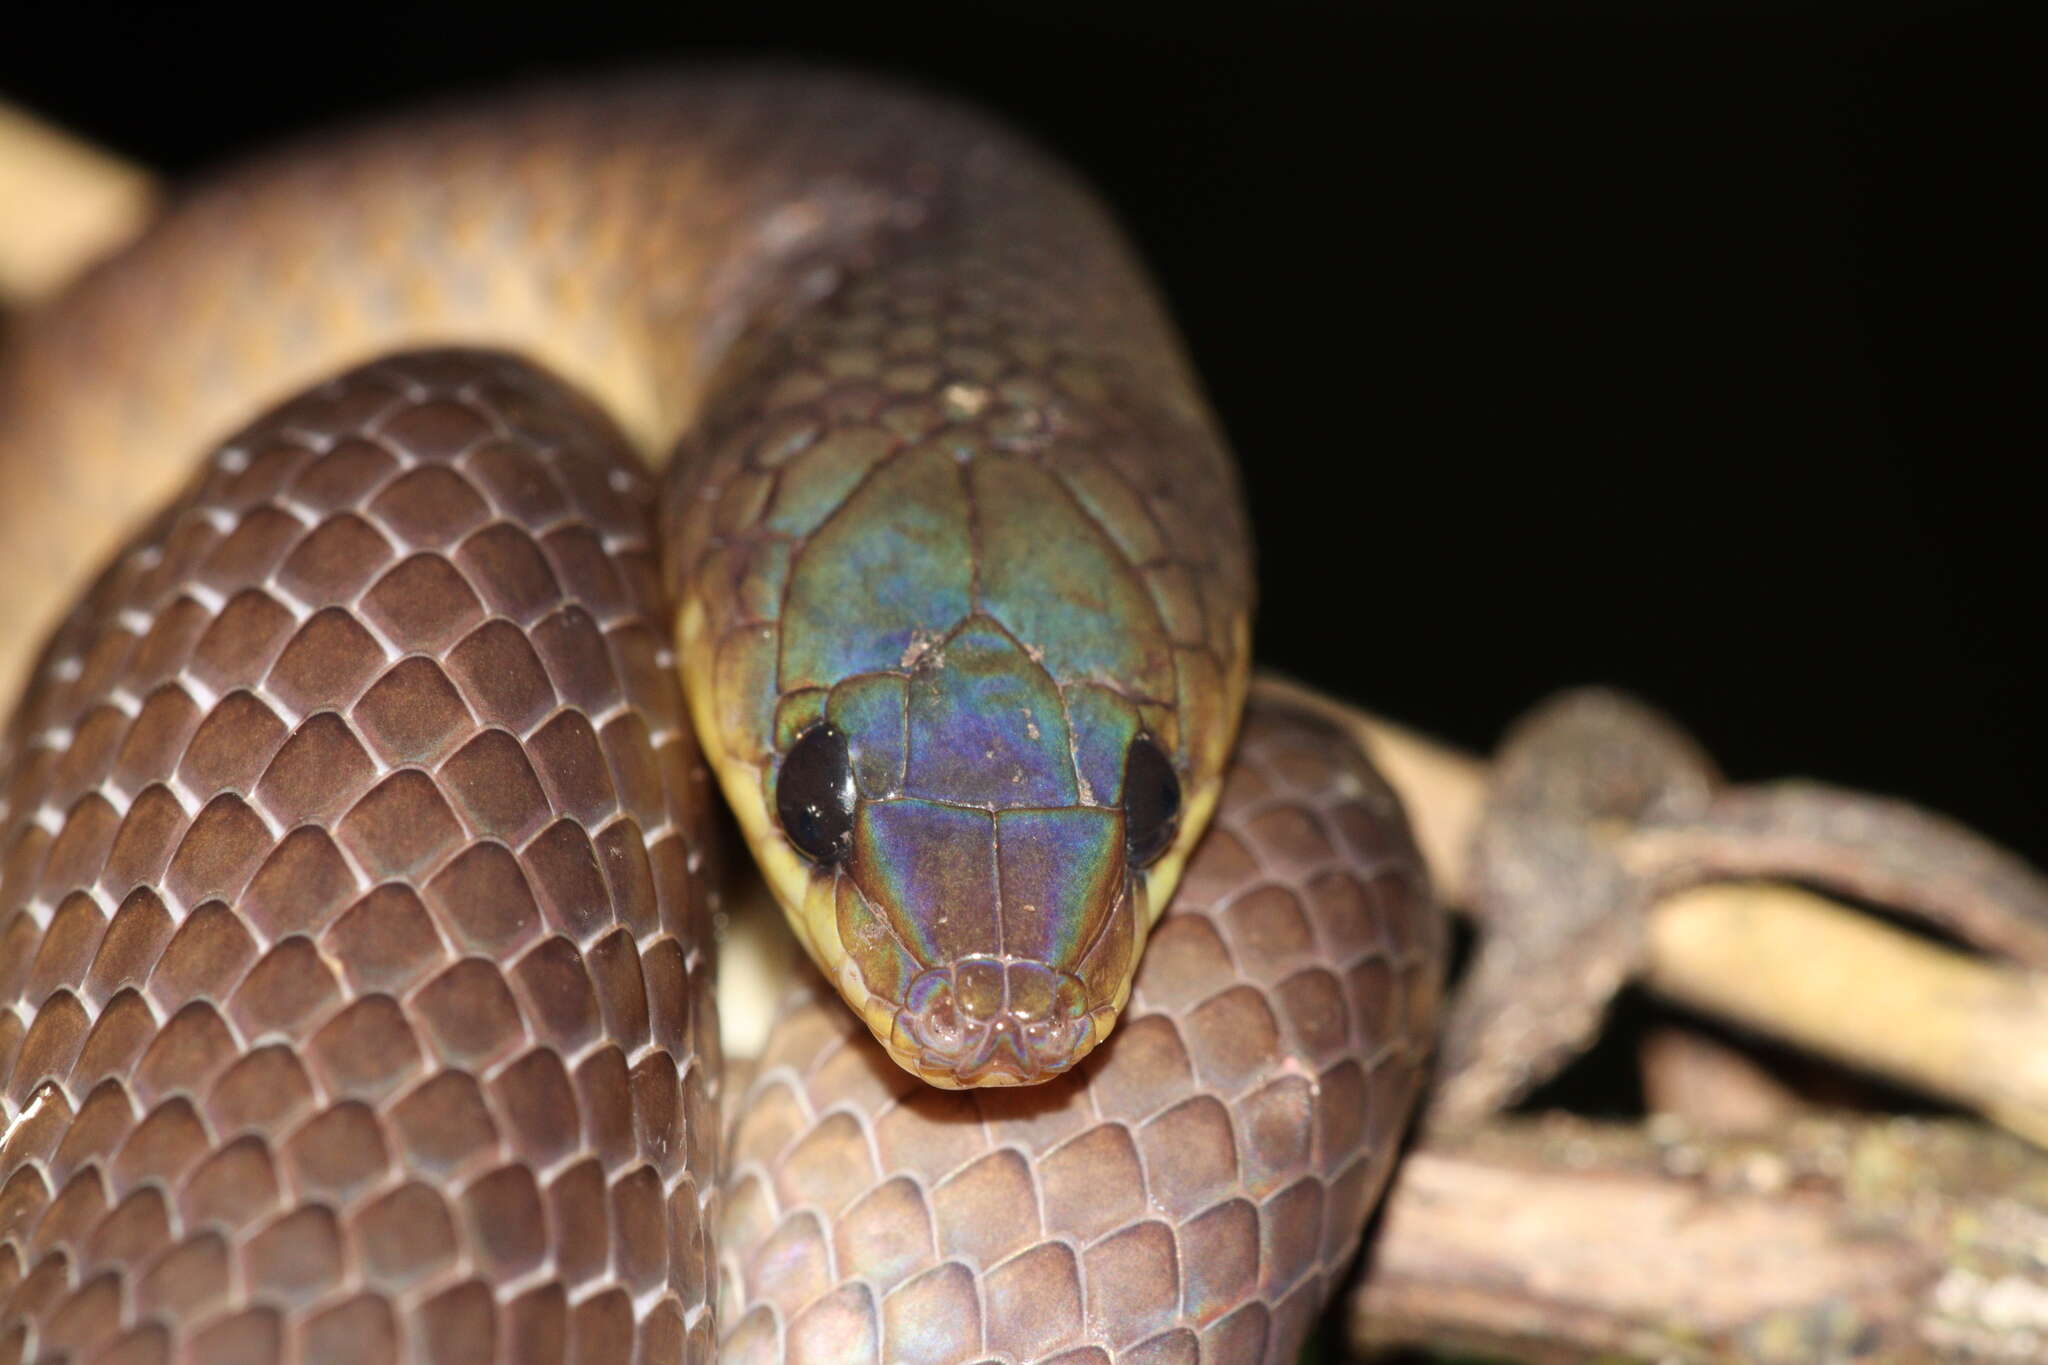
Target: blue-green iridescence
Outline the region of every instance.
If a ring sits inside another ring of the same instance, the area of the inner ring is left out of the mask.
[[[928,651],[918,662],[909,681],[909,749],[905,788],[907,795],[992,808],[1071,805],[1078,797],[1064,711],[1050,677],[1015,642],[985,618],[973,618],[939,649]]]
[[[1012,956],[1050,963],[1076,962],[1099,931],[1114,902],[1125,875],[1123,822],[1114,812],[1083,807],[1051,810],[1010,810],[997,815],[998,870],[1003,952]]]
[[[977,507],[1001,509],[1000,515],[985,515],[980,528],[978,594],[982,607],[1018,636],[1041,650],[1048,667],[1061,678],[1109,678],[1133,695],[1166,698],[1174,694],[1173,654],[1155,607],[1113,542],[1079,506],[1052,474],[1017,459],[1000,457],[976,460],[969,470]]]
[[[1139,716],[1127,700],[1105,688],[1084,684],[1066,689],[1065,697],[1078,776],[1084,800],[1111,807],[1120,804],[1126,755],[1130,744],[1140,731]]]
[[[862,797],[875,800],[902,792],[907,738],[907,678],[897,674],[868,674],[846,680],[832,690],[825,710],[828,721],[849,737],[855,780]]]
[[[872,988],[901,1006],[900,1025],[928,1059],[966,1079],[994,1068],[1028,1080],[1063,1069],[1088,1045],[1090,1013],[1107,1008],[1128,977],[1139,901],[1120,802],[1128,750],[1142,727],[1139,704],[1174,696],[1172,657],[1153,606],[1118,549],[1048,473],[1016,458],[983,455],[965,460],[927,447],[881,465],[804,544],[791,569],[778,679],[787,696],[829,688],[823,718],[846,737],[859,803],[850,850],[834,868],[873,914],[840,908],[846,947]]]
[[[868,902],[885,911],[905,947],[926,967],[981,954],[1074,968],[1124,892],[1124,820],[1117,805],[1124,755],[1137,724],[1134,707],[1104,688],[1081,684],[1063,696],[1043,667],[988,618],[977,616],[921,655],[908,674],[867,674],[841,682],[830,694],[826,718],[846,737],[862,802],[848,870]],[[1089,801],[1083,802],[1077,768],[1088,773]]]
[[[784,691],[806,686],[831,686],[854,675],[900,668],[907,654],[947,632],[970,612],[974,565],[965,492],[952,456],[933,449],[906,453],[878,468],[804,546],[791,573],[783,621],[780,684]]]
[[[948,963],[972,954],[997,952],[1001,942],[997,917],[997,867],[994,817],[984,811],[905,798],[861,803],[856,822],[850,872],[864,897],[885,909],[917,959],[924,964]]]

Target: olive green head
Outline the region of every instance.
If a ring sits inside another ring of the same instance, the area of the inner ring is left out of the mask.
[[[1066,1071],[1107,1034],[1127,999],[1142,944],[1215,800],[1244,685],[1244,606],[1191,639],[1160,595],[1186,584],[1187,567],[1138,562],[1052,460],[958,451],[933,442],[876,461],[814,526],[792,512],[792,536],[778,536],[772,498],[753,529],[717,544],[685,582],[679,637],[684,674],[703,742],[761,865],[811,953],[902,1065],[943,1086],[1032,1083]]]

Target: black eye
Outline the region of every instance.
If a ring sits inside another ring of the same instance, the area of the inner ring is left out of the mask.
[[[777,816],[786,835],[804,855],[818,862],[833,862],[843,857],[850,847],[857,796],[846,738],[837,728],[820,724],[801,734],[784,759],[776,784]]]
[[[1150,737],[1142,734],[1133,740],[1127,752],[1123,789],[1128,855],[1133,866],[1145,867],[1161,855],[1172,842],[1177,826],[1181,797],[1179,782],[1168,759]]]

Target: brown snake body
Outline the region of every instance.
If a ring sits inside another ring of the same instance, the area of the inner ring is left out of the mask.
[[[4,636],[19,651],[126,537],[34,666],[0,760],[0,1361],[903,1361],[1290,1361],[1355,1246],[1413,1102],[1436,1001],[1442,935],[1398,804],[1359,754],[1303,715],[1256,710],[1238,735],[1250,597],[1242,521],[1223,450],[1143,276],[1086,192],[1011,137],[941,104],[834,78],[739,74],[557,95],[367,132],[253,166],[189,197],[146,238],[24,326],[0,376]],[[920,735],[946,735],[949,674],[1011,639],[1053,688],[1081,786],[1057,869],[1120,809],[1092,791],[1088,728],[1157,740],[1187,796],[1157,863],[1106,844],[1086,935],[1034,957],[1017,946],[1040,902],[1022,835],[1053,823],[1044,799],[955,806],[920,795]],[[857,826],[852,882],[798,856],[772,820],[777,766],[821,716],[849,728],[896,675],[911,736],[886,773],[862,750],[862,805],[996,829],[997,905],[929,949],[917,921],[882,921],[888,831]],[[867,1022],[817,988],[779,1022],[743,1096],[727,1093],[713,1010],[713,772],[808,946]],[[920,635],[929,585],[894,586],[908,548],[966,584],[979,634]],[[817,679],[833,624],[889,639],[887,667]],[[956,483],[971,563],[945,559],[946,518]],[[888,534],[829,557],[872,503]],[[1092,624],[1128,605],[1150,645]],[[1015,586],[1044,561],[1056,609]],[[1025,998],[1056,978],[1072,1005]]]

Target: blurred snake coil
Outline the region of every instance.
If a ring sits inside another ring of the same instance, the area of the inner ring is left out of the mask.
[[[1250,539],[1231,461],[1159,301],[1107,214],[1069,172],[977,113],[852,77],[769,70],[696,72],[445,107],[270,154],[179,195],[145,236],[11,329],[0,371],[0,662],[16,704],[0,756],[0,1363],[808,1362],[1290,1363],[1345,1273],[1416,1098],[1438,1001],[1443,932],[1398,801],[1360,753],[1313,718],[1246,703],[1252,599]],[[821,974],[796,984],[759,1057],[725,1066],[714,1004],[723,875],[756,864]]]

